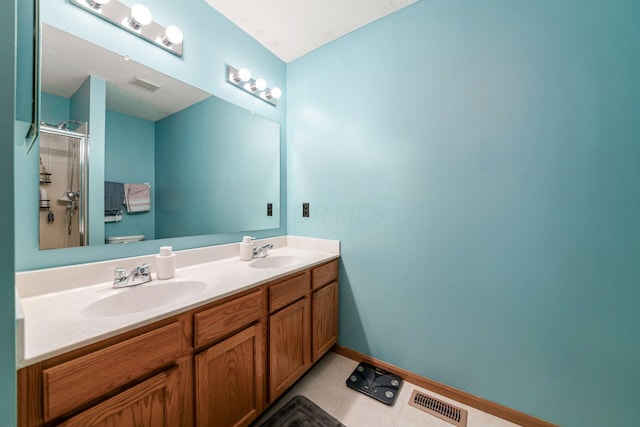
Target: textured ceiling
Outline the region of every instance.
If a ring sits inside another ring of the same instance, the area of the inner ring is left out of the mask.
[[[43,23],[42,32],[42,87],[43,91],[69,99],[89,76],[96,76],[106,81],[106,101],[108,109],[152,121],[156,121],[185,108],[210,96],[209,94],[131,60],[125,60],[122,56],[88,42],[49,25]],[[135,76],[155,83],[162,88],[155,92],[148,92],[128,84]]]
[[[210,5],[237,25],[285,62],[289,62],[319,47],[375,20],[411,4],[418,0],[206,0]]]

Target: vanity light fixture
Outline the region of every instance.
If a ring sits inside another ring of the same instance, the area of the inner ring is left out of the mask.
[[[245,68],[238,69],[229,65],[227,67],[227,82],[253,95],[274,106],[277,106],[277,100],[282,96],[282,92],[278,87],[268,88],[266,80],[262,78],[253,79],[249,70]]]
[[[170,25],[166,29],[164,34],[161,39],[162,43],[168,46],[172,46],[173,45],[182,43],[183,39],[183,34],[181,30],[176,26]]]
[[[282,91],[277,87],[275,87],[270,90],[271,91],[265,92],[264,91],[264,96],[268,99],[278,99],[281,97],[282,93]]]
[[[253,91],[264,91],[267,87],[267,83],[265,79],[259,78],[257,79],[256,79],[251,87],[252,92]]]
[[[238,70],[236,70],[231,67],[229,69],[229,74],[230,72],[229,78],[234,81],[233,82],[238,84],[242,82],[247,82],[251,79],[251,75],[250,71],[246,68],[242,68]]]
[[[147,25],[152,22],[152,17],[151,13],[147,7],[141,4],[134,4],[131,8],[131,12],[129,17],[127,20],[128,25],[134,30],[139,31],[142,27]]]
[[[69,0],[75,5],[89,12],[158,46],[178,56],[182,56],[183,50],[183,32],[177,27],[172,25],[165,27],[153,21],[151,12],[147,7],[141,4],[134,4],[131,8],[117,0]]]

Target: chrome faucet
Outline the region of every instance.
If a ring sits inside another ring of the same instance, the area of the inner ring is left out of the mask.
[[[273,244],[268,243],[264,245],[259,248],[255,246],[253,248],[253,258],[263,258],[267,256],[268,254],[268,250],[273,248]]]
[[[150,263],[145,263],[137,267],[136,267],[127,275],[124,268],[119,267],[115,269],[114,276],[113,288],[121,288],[139,285],[145,283],[152,281]]]

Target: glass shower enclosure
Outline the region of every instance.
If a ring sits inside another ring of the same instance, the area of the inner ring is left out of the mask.
[[[41,124],[40,128],[39,203],[40,210],[39,227],[39,249],[48,249],[84,246],[88,244],[87,226],[88,214],[88,145],[87,124],[74,120],[69,120],[57,125]]]

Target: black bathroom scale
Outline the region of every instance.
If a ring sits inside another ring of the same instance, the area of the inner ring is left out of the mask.
[[[375,367],[369,364],[362,362],[356,368],[346,381],[346,385],[351,388],[382,402],[388,405],[392,405],[397,396],[403,380],[400,376],[388,372],[380,368]]]

